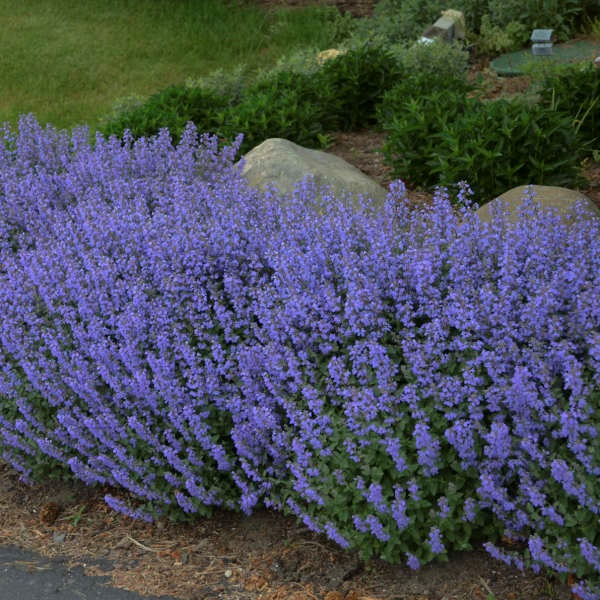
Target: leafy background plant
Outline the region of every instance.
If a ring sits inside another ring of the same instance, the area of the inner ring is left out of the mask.
[[[436,92],[430,95],[407,100],[402,90],[398,93],[390,92],[382,106],[382,114],[391,116],[383,125],[387,138],[384,150],[396,176],[407,178],[415,185],[426,187],[441,185],[448,186],[460,181],[468,180],[478,198],[484,200],[494,198],[506,190],[526,182],[572,187],[578,182],[580,167],[578,156],[580,145],[571,118],[553,108],[530,104],[518,99],[487,101],[467,98],[460,93]]]
[[[545,106],[549,106],[566,115],[571,119],[577,134],[580,146],[579,151],[581,157],[589,156],[594,149],[600,148],[600,72],[590,64],[562,66],[546,72],[540,94],[542,102]]]

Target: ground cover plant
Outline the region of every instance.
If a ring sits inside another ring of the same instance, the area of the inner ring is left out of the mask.
[[[2,146],[2,282],[0,446],[3,458],[30,478],[67,470],[86,483],[111,483],[132,493],[130,506],[109,495],[109,505],[137,518],[207,514],[216,505],[249,512],[261,504],[291,513],[342,546],[414,567],[485,540],[491,553],[518,566],[575,575],[574,591],[583,598],[599,598],[597,405],[600,380],[600,225],[580,217],[572,226],[526,202],[518,224],[500,217],[492,226],[483,225],[469,208],[468,189],[462,188],[458,211],[442,190],[431,208],[412,209],[398,183],[381,211],[326,196],[306,184],[286,200],[248,188],[233,163],[235,147],[219,150],[216,138],[199,138],[191,126],[174,147],[165,131],[153,140],[97,140],[92,147],[86,131],[62,134],[26,118],[17,136],[7,129]],[[502,535],[523,544],[512,551],[497,544]]]
[[[486,237],[458,220],[441,192],[433,212],[408,212],[399,187],[385,215],[352,214],[331,198],[331,218],[317,222],[304,208],[312,203],[313,189],[302,188],[285,213],[241,185],[230,166],[233,154],[206,137],[198,146],[189,132],[176,152],[164,134],[158,141],[88,142],[87,133],[60,134],[26,119],[20,135],[7,132],[1,162],[1,274],[9,318],[3,326],[3,368],[0,448],[12,465],[36,480],[49,476],[117,486],[105,499],[115,509],[143,520],[159,515],[187,521],[223,506],[250,512],[264,504],[293,516],[342,546],[415,567],[487,541],[489,553],[519,567],[529,564],[570,579],[581,597],[598,598],[597,488],[585,469],[597,470],[596,421],[590,406],[597,404],[598,370],[597,259],[585,255],[585,246],[598,257],[595,231],[565,233],[559,223],[532,216],[533,232],[501,225]],[[326,44],[281,61],[262,100],[280,98],[282,131],[307,133],[307,144],[328,144],[328,115],[297,110],[311,88],[291,84],[321,70],[314,57]],[[440,93],[442,82],[465,93],[466,52],[440,45],[403,47],[388,47],[402,72],[403,97]],[[187,125],[186,110],[199,110],[198,124],[217,107],[215,125],[254,81],[246,68],[199,79],[195,68],[190,73],[200,102],[179,112],[182,85],[170,88],[173,138],[179,140]],[[592,112],[595,81],[583,75],[558,82],[546,100],[583,131]],[[344,88],[354,94],[361,81],[347,64],[330,62],[331,72],[342,71]],[[34,85],[49,107],[69,92],[52,84]],[[58,108],[51,120],[69,125],[94,118]],[[260,29],[267,44],[285,24],[276,25],[271,16]],[[442,594],[470,579],[459,565]],[[246,113],[260,117],[265,112],[249,98]],[[123,80],[114,98],[136,88]],[[363,99],[371,110],[382,87]],[[225,137],[235,146],[238,130],[232,126]],[[277,125],[279,116],[258,132],[263,136]],[[366,75],[378,83],[381,63]],[[467,274],[476,284],[458,291]],[[158,123],[134,136],[159,132]],[[260,47],[258,62],[272,60]],[[185,43],[176,62],[185,65]],[[478,561],[470,551],[463,567]],[[157,11],[149,22],[171,16]],[[410,595],[405,581],[395,589]],[[382,246],[391,239],[394,256]],[[540,253],[523,259],[532,247]],[[133,106],[145,100],[135,93]],[[518,329],[502,336],[518,320]]]

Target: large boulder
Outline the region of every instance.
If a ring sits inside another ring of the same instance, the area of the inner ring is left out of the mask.
[[[358,169],[335,155],[303,147],[285,139],[271,138],[258,145],[245,155],[242,173],[252,186],[261,189],[274,185],[280,193],[287,195],[291,194],[299,182],[310,176],[317,186],[330,188],[334,195],[341,198],[344,194],[351,194],[356,197],[363,195],[373,200],[376,205],[381,203],[385,200],[387,193],[385,189]]]
[[[509,214],[510,221],[514,222],[518,219],[519,209],[528,193],[533,192],[533,200],[544,208],[555,209],[566,219],[572,218],[572,212],[576,204],[581,203],[585,210],[585,214],[591,217],[600,218],[600,211],[593,201],[583,194],[567,188],[551,186],[533,185],[529,186],[518,186],[504,193],[497,198],[481,206],[476,212],[483,222],[492,222],[491,208],[501,201]]]

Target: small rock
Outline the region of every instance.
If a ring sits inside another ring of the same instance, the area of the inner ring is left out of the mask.
[[[57,532],[53,532],[53,541],[58,544],[63,544],[66,538],[66,534],[65,533]]]
[[[458,39],[464,39],[465,35],[465,23],[464,14],[457,10],[449,9],[443,11],[437,21],[423,33],[422,39],[424,38],[431,40],[438,38],[448,42]]]
[[[333,48],[319,52],[317,55],[317,61],[319,65],[323,64],[327,61],[337,57],[346,53],[346,50],[341,50]]]
[[[446,10],[442,11],[442,17],[447,17],[453,20],[455,29],[454,30],[454,39],[465,39],[466,35],[466,24],[464,15],[462,11],[451,9]]]
[[[232,577],[233,573],[231,569],[227,569],[224,573],[224,577],[228,579]]]

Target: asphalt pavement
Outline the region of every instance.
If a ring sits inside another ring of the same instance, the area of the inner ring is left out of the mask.
[[[57,559],[48,559],[34,553],[11,546],[0,546],[0,600],[158,600],[174,600],[165,596],[142,596],[132,592],[109,587],[109,577],[90,577],[85,575],[82,567],[69,568],[65,560]]]

